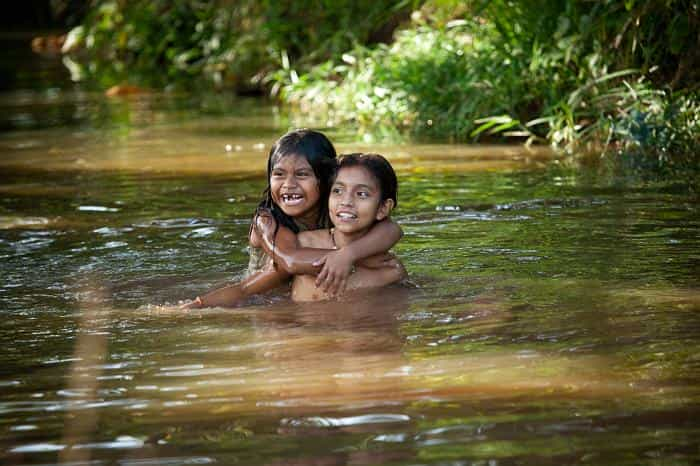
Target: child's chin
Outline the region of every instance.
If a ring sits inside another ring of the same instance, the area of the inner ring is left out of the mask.
[[[291,217],[294,217],[299,215],[303,213],[304,211],[304,207],[300,205],[296,206],[280,205],[281,210],[287,215]]]
[[[340,222],[335,225],[335,229],[345,234],[352,234],[366,229],[367,225],[356,223],[344,223]]]

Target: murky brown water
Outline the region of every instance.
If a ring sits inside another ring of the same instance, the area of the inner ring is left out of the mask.
[[[282,113],[258,101],[153,94],[137,99],[108,100],[93,92],[60,89],[7,91],[0,97],[5,131],[0,134],[0,345],[0,458],[4,464],[402,464],[477,465],[568,464],[692,464],[698,462],[700,287],[698,276],[700,225],[696,196],[670,183],[648,183],[562,168],[544,150],[439,144],[381,145],[363,143],[348,130],[328,130],[341,152],[370,150],[388,155],[400,175],[400,208],[394,216],[406,233],[397,250],[417,287],[387,289],[337,302],[297,305],[280,296],[256,300],[242,309],[180,312],[171,304],[238,277],[245,267],[248,220],[262,190],[266,151],[290,123]]]

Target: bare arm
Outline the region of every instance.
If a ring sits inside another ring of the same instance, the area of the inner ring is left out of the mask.
[[[363,259],[372,257],[378,254],[384,253],[393,247],[403,237],[403,230],[389,217],[375,224],[367,234],[359,239],[341,249],[350,250],[351,257],[354,258],[353,263],[357,263]]]
[[[277,287],[285,282],[289,277],[289,275],[281,271],[270,268],[255,273],[238,283],[225,286],[209,292],[203,295],[193,302],[184,307],[188,308],[211,307],[233,307],[241,303],[241,301],[253,295],[263,293]]]
[[[303,274],[316,275],[321,268],[320,264],[313,264],[320,260],[331,250],[300,247],[296,234],[286,227],[280,226],[275,236],[276,221],[269,213],[259,213],[254,220],[254,228],[251,232],[251,243],[262,247],[273,260],[279,269],[290,275]]]
[[[328,253],[323,260],[323,268],[317,277],[316,284],[334,294],[342,292],[346,285],[353,264],[362,265],[361,259],[369,258],[378,254],[385,253],[399,241],[404,234],[401,229],[392,219],[388,218],[375,224],[369,232],[361,238],[338,250]]]
[[[358,261],[386,252],[401,239],[403,233],[400,227],[390,219],[386,219],[374,225],[364,237],[338,250],[317,249],[300,246],[296,235],[288,229],[280,226],[275,236],[276,222],[270,213],[260,212],[254,220],[254,228],[251,234],[251,242],[260,244],[267,253],[272,257],[279,268],[289,274],[301,274],[318,275],[315,284],[331,294],[342,292],[346,285],[353,266]],[[381,259],[375,257],[367,265],[374,264]]]
[[[360,267],[349,279],[347,289],[354,290],[365,288],[373,288],[386,286],[404,279],[407,277],[407,273],[402,263],[396,258],[391,261],[387,262],[387,266],[376,268],[368,268]]]

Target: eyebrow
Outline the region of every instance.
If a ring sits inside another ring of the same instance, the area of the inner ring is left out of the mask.
[[[310,171],[314,170],[310,167],[302,167],[298,168],[294,168],[290,171]],[[282,167],[273,167],[272,170],[273,171],[277,170],[278,171],[287,171],[287,169]]]
[[[375,190],[377,189],[369,185],[363,184],[358,184],[353,186],[356,188],[363,188],[369,190]],[[334,182],[333,186],[338,185],[345,187],[346,187],[346,184],[342,182],[337,181],[335,182]]]

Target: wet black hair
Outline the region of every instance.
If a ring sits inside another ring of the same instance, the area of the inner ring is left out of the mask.
[[[299,229],[293,218],[284,213],[280,207],[273,201],[270,186],[270,180],[273,168],[279,160],[286,156],[293,155],[304,157],[312,168],[319,184],[319,218],[316,226],[320,227],[329,223],[328,207],[327,202],[334,176],[337,160],[336,150],[328,138],[320,132],[305,128],[291,131],[279,138],[273,145],[270,151],[267,164],[267,186],[263,193],[263,198],[258,207],[269,209],[277,222],[277,228],[281,225],[287,227],[296,234]]]
[[[343,168],[347,167],[360,166],[366,168],[378,182],[381,192],[381,202],[391,199],[394,203],[395,208],[398,203],[397,197],[398,189],[398,184],[396,175],[390,163],[382,156],[378,154],[368,153],[354,153],[341,156],[336,171],[336,175]]]

